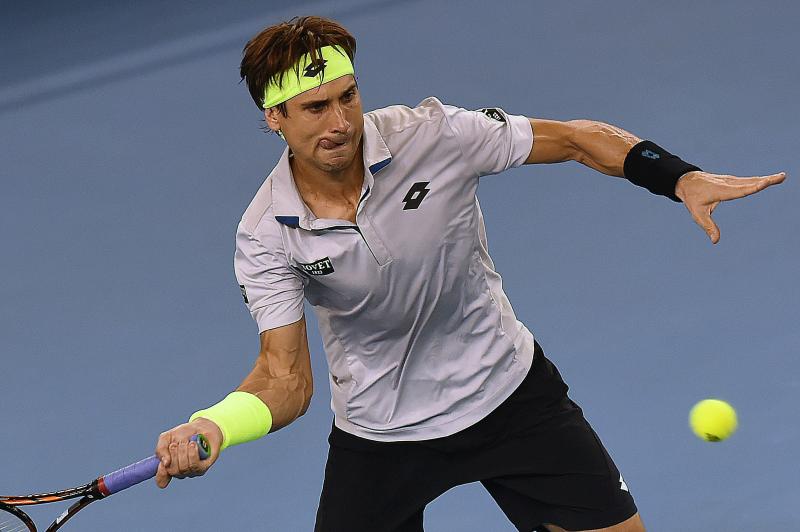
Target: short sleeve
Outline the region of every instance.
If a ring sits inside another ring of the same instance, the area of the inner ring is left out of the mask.
[[[234,258],[234,271],[246,305],[257,325],[260,333],[264,331],[293,323],[301,319],[303,315],[303,281],[290,267],[284,251],[279,229],[275,228],[275,234],[260,234],[258,239],[239,223],[236,235],[236,248]]]
[[[478,175],[495,174],[521,165],[528,159],[533,143],[533,133],[528,117],[508,114],[500,108],[488,108],[472,111],[447,105],[442,105],[448,123],[458,139],[464,156]]]

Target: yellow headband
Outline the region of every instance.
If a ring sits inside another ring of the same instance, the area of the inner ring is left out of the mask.
[[[268,109],[286,101],[295,96],[306,91],[349,74],[354,74],[354,69],[352,63],[344,50],[337,46],[324,46],[319,51],[322,58],[312,63],[310,54],[305,54],[298,63],[298,69],[291,68],[283,74],[282,87],[277,86],[276,80],[277,76],[272,78],[265,88],[263,108]],[[299,71],[299,77],[294,73]]]

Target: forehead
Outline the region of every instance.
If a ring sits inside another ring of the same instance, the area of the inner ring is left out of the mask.
[[[354,75],[346,75],[304,92],[288,100],[287,103],[298,105],[312,101],[321,100],[337,97],[354,83]]]

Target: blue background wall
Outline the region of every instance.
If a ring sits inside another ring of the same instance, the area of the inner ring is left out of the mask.
[[[428,95],[468,108],[500,106],[509,112],[559,120],[586,118],[609,122],[656,142],[709,171],[746,176],[788,171],[785,184],[716,209],[722,242],[713,247],[682,206],[575,163],[526,167],[482,180],[480,193],[492,254],[516,311],[558,366],[623,472],[650,530],[794,530],[800,528],[800,469],[797,464],[799,372],[797,182],[798,67],[795,28],[800,12],[795,2],[484,2],[404,1],[167,3],[146,2],[0,3],[0,403],[4,451],[0,459],[0,493],[34,492],[70,486],[150,453],[159,434],[233,389],[249,371],[258,351],[257,330],[241,300],[232,269],[235,227],[244,209],[282,150],[281,140],[259,132],[260,116],[237,77],[242,45],[262,27],[301,13],[338,18],[358,39],[357,71],[366,109],[397,103],[413,105]],[[231,449],[204,478],[173,482],[165,492],[149,484],[95,506],[66,528],[84,530],[311,530],[320,490],[331,418],[325,359],[312,315],[308,317],[317,393],[308,414],[288,428],[258,442]],[[454,488],[429,506],[424,519],[430,531],[514,531],[479,484]],[[687,430],[687,411],[695,401],[710,396],[726,398],[739,409],[741,428],[722,444],[703,444]],[[44,508],[32,513],[53,517],[57,510]]]

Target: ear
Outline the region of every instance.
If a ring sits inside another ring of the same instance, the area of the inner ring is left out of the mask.
[[[265,117],[265,121],[270,129],[275,132],[279,132],[281,128],[280,127],[279,118],[281,115],[279,110],[277,106],[264,110]]]

